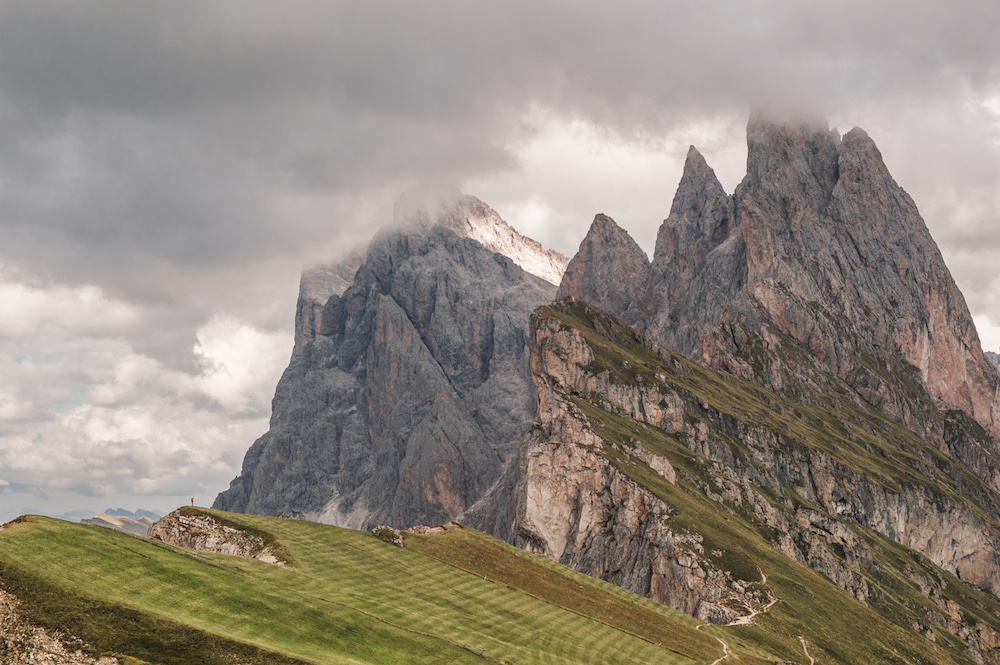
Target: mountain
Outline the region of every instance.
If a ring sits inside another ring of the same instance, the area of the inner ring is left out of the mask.
[[[645,272],[629,234],[600,214],[567,270],[558,294],[586,300],[634,325],[651,338],[711,366],[779,389],[810,376],[822,384],[827,373],[846,382],[859,398],[900,421],[944,451],[965,461],[996,490],[1000,490],[997,437],[1000,432],[1000,372],[984,355],[968,308],[911,198],[891,178],[873,141],[859,128],[842,137],[818,123],[777,123],[753,116],[748,125],[748,173],[732,196],[727,195],[699,152],[691,147],[669,216],[659,229],[654,256]],[[629,297],[623,299],[600,283],[623,259],[592,250],[594,244],[629,248]],[[807,351],[806,364],[799,363],[794,352],[778,353],[767,366],[745,361],[747,345],[759,344],[776,351],[786,338]],[[982,430],[991,436],[969,436],[959,433]]]
[[[983,352],[967,306],[911,199],[891,178],[872,139],[856,128],[843,137],[817,122],[777,123],[755,115],[748,125],[748,174],[733,194],[727,194],[702,156],[692,147],[669,215],[659,230],[652,260],[608,215],[598,215],[557,286],[544,278],[551,255],[513,233],[485,204],[466,196],[439,207],[399,212],[399,226],[375,238],[344,293],[300,302],[301,336],[275,396],[271,428],[248,452],[241,475],[216,501],[215,508],[303,518],[365,528],[460,521],[542,556],[730,630],[748,640],[763,628],[781,635],[786,660],[801,635],[824,662],[862,662],[856,645],[869,645],[872,625],[898,644],[867,662],[968,662],[1000,662],[1000,448],[996,439],[1000,373]],[[863,617],[861,628],[842,617]]]
[[[487,205],[472,196],[459,196],[449,199],[422,204],[398,205],[394,213],[394,229],[410,233],[425,233],[438,226],[447,228],[461,237],[473,239],[492,252],[503,254],[527,272],[554,285],[558,285],[569,259],[556,251],[546,250],[537,242],[520,234]],[[295,319],[295,343],[293,354],[300,352],[320,334],[323,308],[332,296],[340,296],[354,283],[354,277],[364,260],[364,252],[359,249],[351,249],[338,261],[304,269],[301,277]]]
[[[230,511],[296,517],[356,527],[442,523],[461,515],[493,486],[513,460],[534,415],[534,395],[527,364],[527,321],[531,310],[552,300],[557,286],[521,268],[516,261],[490,247],[511,252],[524,266],[552,279],[560,274],[566,259],[518,235],[489,208],[472,197],[461,197],[435,209],[400,212],[397,228],[377,236],[358,265],[350,286],[340,295],[332,268],[320,280],[315,272],[304,273],[297,316],[296,343],[289,366],[275,391],[270,430],[248,450],[241,475],[216,500],[214,507]],[[321,309],[318,300],[329,292]]]
[[[144,514],[138,517],[134,513],[120,509],[112,511],[100,512],[94,517],[80,520],[80,523],[114,529],[140,536],[145,536],[155,520]],[[137,512],[147,513],[150,511],[138,511]],[[162,516],[157,515],[157,519]]]
[[[147,518],[152,522],[157,520],[163,517],[163,514],[158,512],[141,509],[134,511],[135,512],[119,508],[117,509],[106,509],[104,513],[111,516],[118,517],[122,517],[134,520],[139,520],[143,518]]]
[[[872,406],[857,401],[844,383],[840,391],[811,396],[805,387],[795,397],[704,366],[657,343],[584,301],[566,298],[534,312],[531,323],[531,369],[539,394],[536,422],[522,447],[517,488],[516,528],[525,548],[710,622],[722,624],[745,622],[774,603],[803,599],[803,615],[831,602],[796,566],[808,566],[852,598],[903,630],[913,630],[979,662],[996,662],[1000,638],[1000,510],[1000,497],[967,469]],[[854,662],[834,655],[835,645],[826,643],[831,661]]]

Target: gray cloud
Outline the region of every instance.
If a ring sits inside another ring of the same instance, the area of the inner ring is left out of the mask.
[[[22,256],[63,260],[56,278],[96,272],[103,285],[116,281],[101,268],[157,259],[194,268],[285,252],[295,254],[330,235],[330,225],[288,214],[279,201],[319,195],[338,213],[369,193],[408,180],[448,184],[513,165],[506,141],[519,130],[518,118],[531,104],[552,108],[636,138],[666,131],[699,116],[726,113],[760,103],[808,104],[837,115],[864,104],[917,105],[996,85],[1000,49],[990,30],[1000,19],[1000,9],[979,2],[945,7],[935,3],[810,3],[762,1],[735,3],[616,3],[614,7],[561,3],[356,3],[292,2],[269,8],[262,3],[6,3],[0,12],[0,80],[4,181],[11,183],[1,212]]]
[[[267,380],[255,374],[225,382],[207,369],[195,346],[219,315],[232,321],[232,340],[252,329],[257,344],[287,358],[276,341],[290,330],[299,267],[346,252],[390,219],[394,199],[405,190],[430,191],[474,183],[499,198],[486,201],[525,217],[508,221],[570,253],[598,210],[620,219],[647,248],[668,209],[688,141],[697,142],[729,187],[742,175],[742,125],[750,108],[761,105],[820,111],[843,130],[862,125],[877,140],[896,179],[914,196],[975,312],[1000,324],[996,291],[1000,108],[982,104],[1000,96],[1000,5],[968,0],[953,3],[771,0],[715,2],[419,2],[174,2],[8,0],[0,12],[0,282],[36,290],[24,320],[0,322],[3,351],[16,361],[0,399],[0,479],[34,488],[47,482],[15,468],[13,453],[44,432],[72,455],[92,455],[90,475],[117,459],[131,471],[92,481],[66,473],[53,493],[133,490],[128,474],[154,476],[145,457],[127,452],[151,446],[154,460],[209,445],[217,450],[203,483],[224,481],[266,414]],[[112,424],[129,410],[192,424],[173,439],[115,437],[122,446],[79,445],[79,432],[58,417],[76,407]],[[150,363],[171,380],[120,388],[117,403],[98,403],[117,384],[100,370],[128,362]],[[553,141],[576,121],[600,146],[589,156]],[[226,417],[240,420],[238,440],[225,443],[221,430],[200,439],[196,428],[224,427]],[[95,287],[105,303],[80,300],[84,287]],[[39,370],[41,357],[62,359]]]

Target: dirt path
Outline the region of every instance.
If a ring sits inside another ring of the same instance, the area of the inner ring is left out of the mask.
[[[769,603],[759,610],[753,610],[749,615],[745,616],[739,617],[734,621],[724,625],[729,626],[750,625],[754,617],[760,614],[768,612],[771,607],[780,600],[777,597],[772,595],[772,598]],[[761,576],[761,584],[766,586],[767,577],[763,570],[758,567],[758,571]]]
[[[748,615],[739,617],[734,621],[724,625],[729,626],[747,625],[751,624],[754,617],[760,614],[765,613],[780,599],[774,598],[760,610],[754,610]]]
[[[811,665],[815,665],[815,660],[811,656],[808,651],[807,645],[807,641],[801,636],[799,636],[799,639],[804,651],[805,655],[808,659]]]
[[[745,616],[739,617],[734,621],[723,625],[723,627],[746,625],[750,625],[755,617],[761,614],[768,612],[773,605],[779,601],[777,597],[772,595],[770,602],[759,610],[752,610],[750,614]],[[722,661],[729,657],[730,653],[728,644],[721,638],[714,636],[723,647],[723,656],[716,660],[710,665],[717,665]],[[810,659],[810,665],[815,665],[814,660],[809,656],[804,638],[800,637],[806,657]],[[761,584],[766,585],[767,577],[763,570],[758,568],[761,578]],[[695,627],[700,631],[706,624],[701,624]]]
[[[722,661],[730,656],[728,643],[719,637],[713,636],[722,645],[723,649],[723,655],[712,663],[710,665],[718,665]],[[701,624],[696,626],[696,630],[701,630],[706,624]]]

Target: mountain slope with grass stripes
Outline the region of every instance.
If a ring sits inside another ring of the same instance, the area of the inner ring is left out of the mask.
[[[307,522],[221,513],[226,521],[275,536],[295,565],[281,567],[251,559],[189,551],[104,529],[33,516],[18,519],[0,531],[0,586],[19,600],[18,612],[34,625],[81,641],[90,656],[112,655],[122,663],[509,663],[661,663],[670,664],[711,663],[724,654],[715,638],[696,630],[697,621],[652,602],[505,545],[467,528],[450,527],[459,539],[406,535],[407,548],[387,544],[371,534]],[[763,662],[747,652],[734,652],[733,662]],[[17,662],[9,644],[4,662]],[[447,561],[463,550],[466,560]]]

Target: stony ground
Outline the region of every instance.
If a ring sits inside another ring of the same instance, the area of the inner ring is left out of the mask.
[[[83,644],[74,637],[50,632],[29,622],[18,610],[18,600],[0,589],[0,660],[8,665],[120,665],[121,661],[116,658],[108,656],[95,658],[86,654],[82,651]]]

